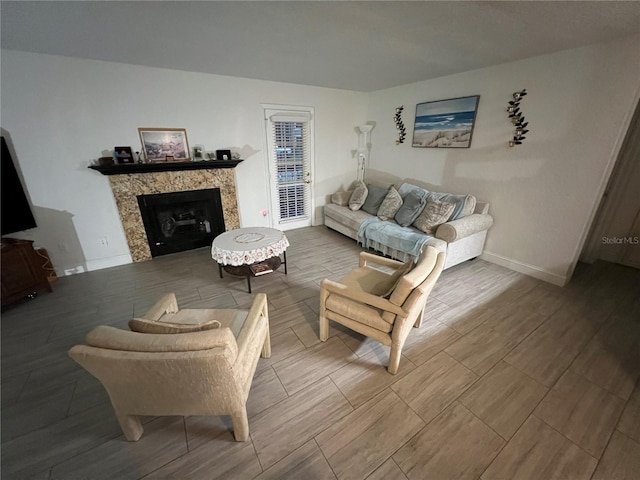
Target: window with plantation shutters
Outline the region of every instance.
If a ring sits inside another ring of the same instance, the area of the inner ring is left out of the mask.
[[[278,225],[293,228],[311,225],[311,207],[310,203],[311,195],[311,161],[312,143],[311,116],[309,112],[289,111],[267,111],[267,127],[272,193],[272,212],[276,214],[273,219]]]

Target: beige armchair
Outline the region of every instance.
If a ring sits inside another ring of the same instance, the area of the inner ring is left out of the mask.
[[[87,345],[75,345],[69,352],[70,356],[103,384],[109,395],[117,418],[127,440],[137,442],[144,430],[137,416],[194,415],[228,415],[232,417],[235,439],[244,442],[249,434],[246,402],[260,354],[264,357],[270,357],[269,323],[266,294],[258,294],[249,310],[179,310],[174,293],[164,296],[144,317],[130,321],[130,327],[139,331],[128,331],[106,326],[98,326],[86,336]]]
[[[397,373],[403,346],[413,326],[420,327],[424,309],[428,296],[441,273],[445,262],[445,254],[430,246],[426,246],[415,267],[409,270],[410,266],[394,260],[364,252],[360,252],[359,267],[345,276],[339,283],[326,279],[321,282],[320,307],[320,340],[327,341],[329,333],[329,319],[391,347],[388,371],[393,374]],[[394,273],[387,273],[380,269],[374,268],[369,264],[377,264]]]

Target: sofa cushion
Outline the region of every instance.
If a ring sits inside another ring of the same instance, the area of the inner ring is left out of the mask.
[[[349,200],[349,208],[354,211],[360,209],[366,200],[368,194],[368,190],[366,185],[361,181],[357,181],[353,192]]]
[[[394,217],[396,222],[401,226],[405,227],[411,225],[423,210],[426,204],[426,196],[416,191],[411,191],[404,199],[402,205]]]
[[[388,187],[382,187],[375,185],[369,184],[367,185],[368,193],[366,199],[364,203],[361,208],[364,211],[372,215],[376,215],[380,206],[385,198],[388,191],[389,191]]]
[[[327,204],[324,208],[324,215],[341,224],[357,232],[361,224],[368,219],[372,218],[372,216],[361,210],[354,211],[346,207],[333,204]]]
[[[438,226],[446,222],[450,217],[455,208],[454,204],[446,202],[434,201],[429,200],[426,205],[423,211],[413,223],[414,226],[420,230],[428,234],[432,234]]]
[[[388,191],[377,212],[377,216],[382,220],[386,221],[394,219],[395,215],[402,205],[403,201],[400,195],[393,185],[391,186]]]
[[[410,192],[415,192],[423,196],[428,197],[429,191],[421,187],[412,184],[406,183],[402,183],[398,189],[399,194],[404,200]]]

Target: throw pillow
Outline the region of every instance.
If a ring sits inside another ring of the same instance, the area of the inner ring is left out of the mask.
[[[137,318],[133,318],[128,324],[131,331],[142,333],[157,334],[170,334],[196,332],[220,328],[221,325],[219,321],[213,320],[197,324],[189,324],[171,323]]]
[[[374,185],[371,184],[367,185],[368,193],[365,202],[360,209],[372,215],[376,215],[381,204],[385,198],[388,191],[388,187],[381,187]]]
[[[349,200],[349,208],[354,211],[360,209],[364,203],[368,194],[368,190],[366,185],[362,181],[358,181],[351,196]]]
[[[450,203],[454,205],[454,209],[450,217],[447,221],[451,221],[459,219],[469,215],[473,213],[475,209],[476,201],[475,197],[470,195],[457,195],[448,193],[430,192],[428,199],[428,201],[438,201]]]
[[[404,227],[411,225],[423,210],[426,204],[426,200],[425,195],[412,191],[406,196],[402,205],[394,217],[396,222],[400,225]]]
[[[377,215],[381,220],[386,221],[394,219],[397,212],[403,204],[402,198],[394,186],[390,186],[389,190],[381,204],[377,212]]]
[[[413,223],[414,226],[420,230],[428,234],[434,233],[436,228],[447,221],[454,210],[455,206],[454,204],[446,202],[434,201],[428,201],[423,211]]]
[[[342,206],[348,206],[350,198],[353,192],[354,191],[340,191],[342,192],[337,192],[332,194],[331,199],[331,203]]]

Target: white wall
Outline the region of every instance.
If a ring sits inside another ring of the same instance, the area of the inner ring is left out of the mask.
[[[39,227],[13,236],[34,239],[37,245],[47,249],[59,274],[102,268],[131,261],[128,248],[107,177],[87,168],[90,162],[117,145],[131,145],[135,151],[140,149],[137,127],[186,127],[189,144],[204,144],[207,150],[230,148],[241,152],[245,161],[236,168],[241,225],[268,225],[270,218],[263,218],[259,211],[269,207],[266,171],[265,137],[261,103],[313,106],[315,110],[315,201],[317,214],[329,194],[353,180],[356,166],[350,152],[358,142],[354,127],[366,119],[366,95],[362,93],[96,61],[2,50],[2,128],[10,134]],[[108,237],[108,247],[98,245],[101,237]],[[315,224],[322,223],[322,215],[316,215]]]
[[[370,95],[368,120],[377,122],[372,134],[371,171],[393,172],[400,179],[415,178],[432,185],[434,190],[473,194],[479,199],[490,202],[495,223],[488,236],[484,258],[557,284],[563,284],[571,274],[587,229],[609,174],[640,88],[640,35],[625,40],[570,50],[376,92]],[[471,149],[451,149],[411,148],[416,103],[477,94],[481,96]],[[504,111],[512,93],[526,87],[528,94],[521,103],[530,131],[523,145],[510,149],[507,144],[514,130]],[[396,106],[405,105],[403,117],[407,130],[406,142],[396,147],[397,131],[393,122]]]

